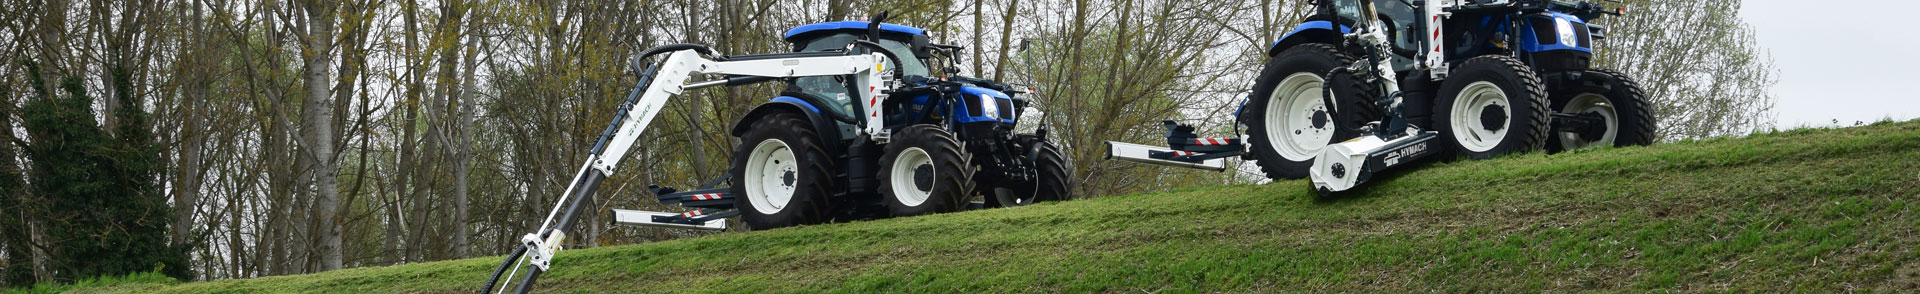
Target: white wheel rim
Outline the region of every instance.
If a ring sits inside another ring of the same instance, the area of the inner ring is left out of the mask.
[[[1481,81],[1470,84],[1457,95],[1451,109],[1451,129],[1458,144],[1466,149],[1475,152],[1487,152],[1503,142],[1513,121],[1512,105],[1504,91],[1498,86],[1490,82]],[[1490,114],[1489,110],[1496,111],[1505,119],[1492,126],[1487,125],[1481,116]]]
[[[1324,80],[1315,74],[1303,72],[1286,77],[1270,95],[1265,111],[1265,129],[1272,149],[1287,160],[1302,161],[1313,159],[1333,138],[1335,130],[1334,124],[1331,117],[1321,117],[1321,124],[1315,124],[1316,117],[1327,113],[1329,107],[1324,100],[1323,90]]]
[[[797,172],[797,162],[792,150],[782,140],[768,139],[757,144],[749,155],[743,178],[748,201],[755,210],[764,214],[776,214],[783,210],[793,198],[800,175]]]
[[[918,147],[910,147],[901,151],[894,161],[890,170],[890,183],[894,196],[899,202],[908,206],[918,206],[924,203],[930,196],[933,185],[929,184],[927,190],[921,190],[916,184],[916,170],[923,165],[928,166],[932,165],[931,157],[922,149]],[[937,181],[937,168],[928,168],[929,177]]]
[[[1571,114],[1595,113],[1604,118],[1604,132],[1599,140],[1587,140],[1577,133],[1569,132],[1560,132],[1556,134],[1562,146],[1568,150],[1595,147],[1612,146],[1617,138],[1619,123],[1617,113],[1607,98],[1601,95],[1592,93],[1586,93],[1575,97],[1564,106],[1561,112]]]

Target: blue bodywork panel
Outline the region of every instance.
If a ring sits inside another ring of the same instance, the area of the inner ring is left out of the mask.
[[[1276,52],[1281,44],[1286,42],[1290,38],[1300,33],[1312,30],[1318,30],[1331,31],[1334,24],[1330,21],[1320,20],[1304,22],[1293,30],[1284,35],[1270,46],[1269,52]],[[1341,34],[1349,33],[1352,31],[1351,27],[1344,25],[1339,25]]]
[[[775,102],[788,102],[804,106],[808,110],[815,113],[819,113],[822,111],[814,105],[796,97],[788,96],[781,96],[773,99],[769,101],[770,103]]]
[[[1558,37],[1554,40],[1537,40],[1536,29],[1554,30],[1554,35],[1559,36],[1557,27],[1541,28],[1534,28],[1532,22],[1522,21],[1518,36],[1521,40],[1520,49],[1527,52],[1537,52],[1557,50],[1574,50],[1592,53],[1591,47],[1579,46],[1577,39],[1574,45],[1567,45],[1561,42]],[[1548,11],[1547,15],[1553,18],[1565,20],[1572,24],[1582,24],[1581,30],[1586,22],[1574,16],[1558,12]],[[1576,32],[1576,36],[1585,36],[1584,32]]]
[[[866,30],[869,24],[867,21],[840,21],[836,22],[830,22],[810,24],[797,27],[786,32],[783,39],[791,39],[796,36],[803,34],[814,32],[842,30]],[[902,25],[886,23],[882,23],[880,27],[882,31],[913,35],[925,35],[924,29]]]
[[[997,113],[1006,113],[1014,111],[1013,109],[999,109],[1003,105],[1011,105],[1011,97],[1003,93],[992,89],[970,86],[961,86],[961,100],[966,104],[981,103],[979,96],[984,95],[994,98],[995,105],[980,105],[983,112],[989,107],[997,109]],[[1009,123],[1013,123],[1016,121],[1009,119],[1002,120],[996,116],[991,116],[985,113],[975,113],[963,115],[960,114],[973,107],[967,107],[963,108],[955,108],[955,120],[960,123],[968,123],[988,121],[993,121]],[[1004,100],[1006,103],[999,103]]]
[[[1000,113],[1007,113],[1015,110],[1009,109],[1001,105],[1011,105],[1012,100],[1009,95],[1002,92],[986,88],[970,86],[961,86],[960,91],[960,102],[963,106],[981,103],[978,98],[983,94],[995,99],[995,106]],[[935,110],[945,112],[957,123],[993,122],[1016,123],[1011,119],[1001,119],[981,113],[969,113],[970,107],[955,107],[950,110]],[[911,98],[911,104],[924,105],[930,104],[931,95],[922,95]],[[906,113],[910,117],[917,117],[920,113]],[[986,109],[986,105],[981,105],[983,113]]]

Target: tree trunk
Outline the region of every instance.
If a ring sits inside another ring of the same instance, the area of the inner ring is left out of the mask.
[[[27,232],[29,241],[28,245],[29,258],[32,265],[33,274],[36,282],[49,282],[53,281],[53,276],[48,264],[51,257],[39,244],[45,244],[47,238],[40,228],[38,220],[28,217],[23,212],[21,215],[22,221],[27,227]]]
[[[453,245],[453,259],[469,258],[469,194],[468,178],[470,171],[471,152],[473,141],[472,133],[471,94],[474,90],[475,56],[478,52],[468,49],[469,44],[465,46],[454,46],[447,51],[451,53],[465,51],[461,76],[455,88],[449,88],[453,92],[450,96],[448,111],[453,113],[455,123],[450,129],[455,135],[455,142],[450,145],[454,159],[454,184]],[[455,16],[449,25],[453,30],[454,44],[460,44],[460,16]],[[456,14],[463,15],[468,11],[464,1],[449,1],[454,7]]]
[[[303,123],[302,136],[305,153],[313,165],[311,174],[315,191],[313,220],[320,227],[313,233],[319,235],[319,243],[316,249],[319,261],[318,271],[338,270],[343,267],[342,240],[342,216],[338,214],[340,207],[337,185],[337,163],[334,159],[335,155],[331,83],[333,56],[332,52],[336,6],[331,1],[315,0],[305,0],[302,5],[307,17],[305,41],[307,45],[303,53],[305,60],[305,87],[307,96],[302,107]]]
[[[406,224],[409,219],[405,214],[406,204],[417,184],[411,181],[417,168],[416,141],[416,128],[414,123],[418,121],[420,89],[423,83],[419,77],[418,46],[416,2],[410,0],[401,5],[405,38],[405,51],[401,53],[405,57],[406,63],[405,77],[408,82],[405,86],[404,101],[399,107],[403,110],[398,114],[402,117],[396,126],[401,134],[395,147],[400,155],[393,178],[395,184],[388,205],[390,219],[387,224],[386,235],[389,250],[387,256],[390,263],[398,264],[413,257],[412,244],[404,241],[409,241]]]
[[[211,74],[219,70],[210,62],[216,58],[214,50],[210,46],[211,38],[201,37],[185,37],[183,42],[192,44],[192,50],[197,53],[193,59],[182,63],[190,68],[180,71],[190,73],[182,88],[181,110],[176,112],[182,121],[177,133],[181,139],[177,142],[179,158],[173,169],[174,178],[179,182],[173,186],[175,199],[173,208],[175,217],[172,226],[172,244],[184,245],[192,242],[193,229],[197,227],[194,218],[199,202],[204,179],[204,169],[201,164],[203,153],[208,136],[205,127],[206,114],[200,106],[206,103],[199,97],[206,97],[211,84]],[[196,5],[185,9],[189,13],[187,20],[191,36],[208,36],[202,19],[203,11]]]
[[[1004,8],[1004,13],[1002,19],[1000,50],[996,59],[993,79],[997,81],[1004,81],[1004,75],[1007,61],[1009,57],[1009,52],[1015,51],[1015,48],[1011,46],[1011,40],[1013,24],[1013,20],[1017,12],[1019,0],[1011,0],[1009,4]]]

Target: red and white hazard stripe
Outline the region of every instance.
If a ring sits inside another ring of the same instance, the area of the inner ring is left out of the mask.
[[[1193,140],[1195,145],[1209,146],[1214,145],[1227,145],[1231,142],[1229,138],[1197,138]]]
[[[690,196],[694,200],[716,200],[721,199],[721,195],[717,193],[710,193],[708,194],[698,194]]]
[[[683,212],[680,216],[683,218],[690,218],[700,216],[704,214],[702,210],[694,210],[696,211],[691,211],[684,213]]]

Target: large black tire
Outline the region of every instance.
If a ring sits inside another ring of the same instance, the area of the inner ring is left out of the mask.
[[[811,125],[803,116],[787,113],[766,115],[753,123],[741,138],[742,144],[736,148],[732,160],[733,184],[730,191],[739,199],[737,207],[749,229],[761,230],[826,222],[833,205],[828,198],[834,189],[832,162]],[[785,194],[785,203],[778,203]],[[765,152],[756,157],[755,152]]]
[[[1546,141],[1550,120],[1549,102],[1543,85],[1530,68],[1512,57],[1496,55],[1473,57],[1453,69],[1447,80],[1442,83],[1434,104],[1433,127],[1450,147],[1451,155],[1440,158],[1466,157],[1472,159],[1485,159],[1508,154],[1528,152],[1540,149]],[[1463,115],[1468,119],[1457,119]]]
[[[1252,157],[1270,179],[1293,179],[1306,178],[1320,149],[1331,143],[1344,141],[1358,136],[1357,126],[1378,117],[1373,107],[1346,107],[1350,105],[1368,105],[1369,95],[1361,91],[1363,84],[1338,84],[1340,80],[1325,76],[1335,68],[1351,64],[1355,59],[1329,44],[1312,43],[1299,45],[1278,54],[1266,65],[1240,115],[1241,121],[1247,125]],[[1331,82],[1335,83],[1333,112],[1343,114],[1337,119],[1329,116],[1325,109],[1323,84]]]
[[[1036,181],[1025,181],[1013,184],[1011,197],[1003,197],[997,193],[986,198],[987,207],[1005,207],[1020,206],[1040,202],[1070,200],[1073,183],[1073,165],[1054,144],[1040,140],[1038,136],[1027,134],[1015,135],[1015,142],[1025,150],[1021,155],[1023,159],[1031,159],[1030,166],[1034,168],[1037,176]]]
[[[1557,112],[1570,114],[1595,115],[1608,119],[1607,130],[1601,132],[1579,133],[1555,129],[1545,146],[1550,153],[1590,147],[1612,146],[1617,147],[1651,145],[1654,140],[1655,119],[1652,114],[1651,106],[1639,84],[1629,76],[1616,71],[1605,69],[1593,69],[1583,74],[1606,76],[1611,82],[1607,91],[1599,92],[1575,90],[1555,91],[1552,98],[1552,109]],[[1605,103],[1599,106],[1596,101]]]
[[[894,133],[881,159],[878,172],[881,193],[892,216],[898,217],[950,212],[962,210],[973,195],[973,168],[967,155],[951,133],[938,125],[912,125]]]

